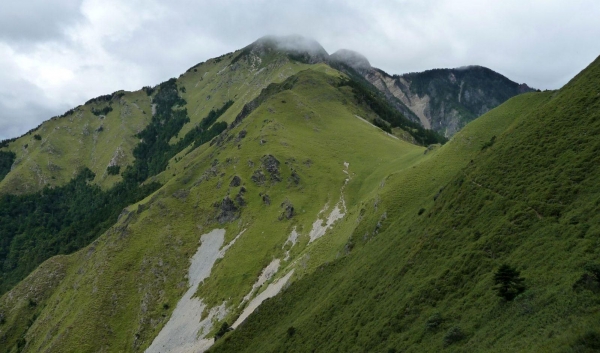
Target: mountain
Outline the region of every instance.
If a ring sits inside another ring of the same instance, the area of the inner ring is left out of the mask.
[[[487,68],[479,66],[470,66],[453,69],[436,69],[418,73],[412,73],[391,76],[380,69],[373,68],[365,57],[358,53],[348,50],[341,50],[331,55],[332,60],[343,63],[351,67],[382,92],[392,101],[396,99],[400,101],[396,107],[407,116],[419,121],[425,128],[434,130],[447,137],[451,137],[469,122],[480,116],[516,95],[535,90],[524,84],[517,84],[502,75]]]
[[[3,142],[0,166],[11,165],[0,185],[0,222],[3,295],[0,299],[0,349],[5,351],[85,352],[244,351],[357,351],[520,350],[592,350],[598,342],[596,252],[598,188],[597,176],[599,59],[558,92],[523,93],[469,123],[448,141],[418,123],[398,109],[403,103],[384,94],[366,80],[359,70],[331,57],[314,41],[297,37],[264,37],[242,49],[194,66],[178,78],[134,92],[120,92],[95,99],[19,138]],[[510,302],[496,296],[492,276],[504,262],[522,274],[526,290]],[[127,127],[134,130],[119,137],[115,130]],[[110,163],[119,146],[124,157]],[[369,61],[358,57],[354,67]],[[138,105],[140,111],[123,116]]]
[[[559,91],[523,94],[512,99],[467,125],[447,144],[432,152],[418,164],[389,175],[375,197],[363,204],[360,220],[346,243],[351,253],[322,266],[316,271],[295,282],[276,299],[268,301],[243,325],[217,342],[212,352],[349,351],[425,352],[450,351],[498,351],[591,352],[600,348],[598,250],[600,190],[598,186],[600,114],[600,57]],[[502,263],[517,268],[524,279],[526,290],[512,301],[503,300],[495,293],[493,277]]]

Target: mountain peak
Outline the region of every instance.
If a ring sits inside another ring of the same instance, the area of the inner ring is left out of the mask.
[[[296,58],[309,63],[324,62],[329,56],[326,50],[316,40],[298,35],[277,36],[273,35],[268,35],[260,38],[244,49],[259,53],[259,55],[267,52],[271,50],[276,50],[284,52]]]
[[[358,71],[363,70],[370,70],[372,67],[370,63],[366,57],[358,52],[346,49],[340,49],[334,53],[330,56],[330,60],[335,61],[341,62],[346,64]]]

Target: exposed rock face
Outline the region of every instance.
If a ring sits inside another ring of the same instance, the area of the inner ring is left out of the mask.
[[[241,185],[241,178],[237,175],[233,177],[230,183],[230,187],[237,187]]]
[[[266,170],[270,176],[271,181],[276,182],[277,182],[281,181],[281,177],[279,171],[279,167],[280,163],[274,156],[270,155],[265,155],[267,156],[263,156],[262,161],[263,166]]]
[[[265,194],[263,196],[262,194],[262,199],[265,205],[269,205],[271,204],[271,200],[269,195]]]
[[[486,68],[478,66],[470,66],[465,68],[451,69],[441,69],[429,70],[424,72],[390,76],[376,69],[364,77],[382,91],[390,93],[404,104],[417,116],[424,127],[435,130],[447,137],[451,137],[465,125],[471,121],[516,95],[533,90],[524,84],[519,85],[498,73]]]
[[[256,184],[261,185],[266,181],[266,177],[262,170],[261,169],[256,169],[251,177],[251,180],[255,182]]]
[[[295,214],[295,211],[292,203],[288,201],[286,201],[281,204],[281,207],[284,209],[282,213],[279,217],[279,220],[287,219],[291,219]]]
[[[239,214],[239,210],[236,206],[234,202],[227,195],[218,206],[220,211],[220,212],[217,216],[217,221],[222,224],[232,221],[238,218]]]
[[[241,187],[239,193],[237,194],[235,198],[235,202],[241,207],[246,205],[246,202],[243,196],[245,194],[246,190],[244,187]]]
[[[296,185],[298,185],[300,182],[300,177],[295,170],[292,170],[292,172],[288,180]]]
[[[422,72],[391,76],[381,70],[371,67],[367,59],[358,53],[347,50],[340,50],[330,56],[330,61],[333,65],[341,63],[340,70],[345,71],[343,66],[349,67],[376,87],[396,109],[408,118],[421,123],[423,127],[434,130],[449,138],[471,121],[516,95],[534,90],[525,84],[518,84],[498,73],[481,66],[471,66],[453,69],[435,69]]]

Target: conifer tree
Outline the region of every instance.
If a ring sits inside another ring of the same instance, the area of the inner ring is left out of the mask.
[[[498,295],[508,301],[512,301],[516,296],[523,292],[526,288],[524,284],[524,278],[520,277],[520,272],[513,267],[507,264],[503,264],[497,271],[494,275],[494,282],[496,286],[494,288],[497,292]]]

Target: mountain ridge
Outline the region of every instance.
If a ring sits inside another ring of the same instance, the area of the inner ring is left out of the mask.
[[[169,348],[182,350],[184,342],[201,345],[211,351],[401,350],[424,351],[550,347],[535,338],[540,331],[558,348],[593,345],[597,302],[592,281],[581,291],[574,285],[597,254],[597,187],[594,181],[599,72],[598,59],[559,92],[529,92],[510,99],[466,125],[445,144],[424,143],[438,137],[397,108],[408,105],[371,85],[363,75],[344,61],[369,70],[366,58],[344,52],[327,56],[311,41],[299,40],[310,51],[290,51],[267,37],[235,52],[193,66],[178,78],[136,92],[102,96],[39,129],[40,139],[14,140],[3,151],[17,150],[21,169],[28,164],[22,150],[44,148],[42,158],[57,156],[71,142],[99,141],[121,124],[144,127],[127,137],[133,145],[124,153],[131,161],[112,165],[104,158],[96,171],[118,166],[112,185],[131,180],[139,187],[157,187],[125,207],[99,236],[72,253],[50,257],[0,298],[0,347],[9,351],[152,351],[179,321],[186,323],[186,337]],[[507,261],[521,269],[528,289],[512,303],[501,303],[488,282],[499,262]],[[212,262],[198,271],[197,254],[207,252]],[[565,303],[574,314],[566,316],[547,303]],[[137,104],[145,113],[122,115]],[[86,123],[88,131],[104,126],[95,136],[82,134]],[[192,302],[195,311],[186,319],[185,303]],[[552,270],[546,257],[565,263]],[[2,251],[36,242],[3,245]],[[581,318],[583,324],[569,328],[569,320]],[[70,171],[68,157],[59,172]],[[97,175],[88,185],[99,185]],[[580,115],[580,125],[570,117]]]

